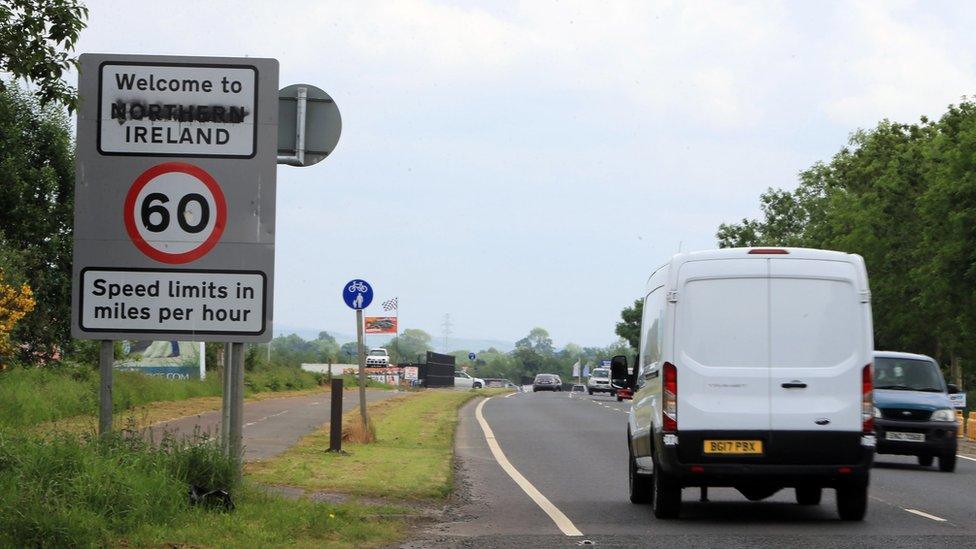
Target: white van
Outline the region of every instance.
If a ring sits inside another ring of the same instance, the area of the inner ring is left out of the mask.
[[[650,276],[644,300],[640,352],[631,382],[635,392],[628,425],[629,445],[630,499],[636,503],[652,502],[657,518],[678,517],[683,487],[733,486],[750,500],[761,500],[786,487],[794,487],[799,504],[819,504],[823,487],[836,488],[839,514],[844,520],[861,520],[866,512],[869,472],[874,452],[871,368],[873,343],[870,295],[864,262],[860,256],[830,251],[788,248],[735,248],[676,255]],[[627,358],[621,356],[612,359],[613,378],[626,377]]]

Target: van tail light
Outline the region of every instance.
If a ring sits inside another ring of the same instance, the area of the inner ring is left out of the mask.
[[[872,364],[867,364],[862,371],[862,433],[873,433],[874,429],[873,400],[872,391],[873,387],[872,378]]]
[[[675,366],[669,362],[665,362],[663,366],[663,431],[672,433],[677,431],[678,427],[677,402],[678,387],[677,380],[677,372]]]

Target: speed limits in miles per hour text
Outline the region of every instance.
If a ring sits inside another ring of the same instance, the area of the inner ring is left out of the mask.
[[[264,310],[266,279],[263,273],[242,271],[208,272],[181,270],[131,270],[90,268],[81,272],[80,328],[88,332],[113,331],[183,333],[222,333],[257,334],[263,332],[265,316]]]

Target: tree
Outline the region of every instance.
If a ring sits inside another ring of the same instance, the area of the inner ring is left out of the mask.
[[[339,359],[355,362],[358,357],[358,346],[357,342],[347,342],[341,346]]]
[[[643,299],[637,299],[632,307],[625,307],[621,312],[621,317],[622,321],[616,324],[615,333],[622,338],[626,340],[635,351],[639,349],[639,345],[641,332],[641,324],[643,303]]]
[[[74,175],[71,127],[63,111],[51,106],[43,107],[36,100],[14,86],[8,86],[0,95],[0,171],[0,245],[9,252],[0,255],[17,264],[17,269],[35,293],[36,309],[17,326],[11,338],[21,346],[21,357],[25,362],[70,351],[70,302]]]
[[[431,335],[424,331],[419,329],[405,329],[395,341],[391,339],[384,347],[391,353],[394,362],[412,362],[418,360],[418,357],[424,356],[431,348],[430,343],[432,339]]]
[[[81,30],[85,28],[89,10],[76,0],[0,0],[0,73],[8,73],[32,82],[39,86],[36,95],[43,106],[52,103],[63,103],[71,112],[76,104],[75,91],[62,80],[63,73],[72,67],[77,68],[77,60],[70,55],[76,44]],[[6,86],[0,80],[0,93]]]
[[[554,352],[553,343],[548,331],[540,327],[534,327],[526,337],[516,342],[516,348],[521,349],[525,348],[530,349],[543,356],[551,356]]]

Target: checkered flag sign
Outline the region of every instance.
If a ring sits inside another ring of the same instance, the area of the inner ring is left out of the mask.
[[[382,306],[385,311],[398,310],[398,298],[396,297],[382,303]]]

